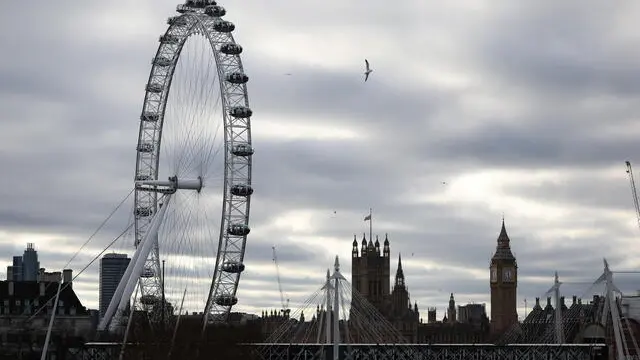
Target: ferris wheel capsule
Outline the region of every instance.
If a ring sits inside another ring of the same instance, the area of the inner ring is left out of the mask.
[[[237,304],[238,300],[235,296],[229,295],[221,295],[215,298],[215,302],[217,305],[224,306],[232,306]]]
[[[218,5],[210,5],[205,8],[205,14],[206,14],[212,17],[221,17],[225,15],[227,10],[223,7]]]
[[[242,53],[243,49],[241,46],[235,43],[226,43],[221,46],[220,49],[221,52],[228,55],[238,55]]]
[[[235,26],[232,22],[224,20],[216,20],[213,25],[213,27],[216,31],[224,33],[228,33],[232,32],[235,28]]]
[[[245,236],[249,234],[250,233],[250,229],[248,225],[240,223],[236,223],[228,226],[227,231],[230,235],[239,236]]]
[[[226,261],[222,266],[222,270],[229,273],[240,273],[244,271],[245,267],[245,266],[242,262],[236,261]]]
[[[237,156],[246,157],[253,155],[254,151],[252,147],[249,144],[243,143],[235,145],[232,149],[232,154]]]
[[[252,110],[248,107],[242,106],[238,106],[230,109],[229,114],[234,117],[239,118],[248,118],[252,116]]]
[[[226,81],[227,81],[234,84],[243,84],[248,82],[249,78],[247,75],[241,72],[232,72],[234,73],[227,74],[225,77]]]
[[[253,189],[251,186],[244,184],[236,184],[232,186],[230,191],[233,195],[247,197],[245,196],[249,196],[253,193]]]

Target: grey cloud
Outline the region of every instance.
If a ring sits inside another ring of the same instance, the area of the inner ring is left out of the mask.
[[[287,67],[286,72],[291,72],[292,76],[283,76],[277,68],[267,65],[265,70],[253,70],[257,74],[251,77],[249,90],[254,94],[262,88],[269,87],[271,91],[262,93],[258,96],[252,95],[252,105],[255,110],[265,114],[275,113],[295,118],[299,117],[298,121],[305,121],[304,117],[300,117],[301,112],[325,117],[337,126],[346,121],[363,129],[390,130],[401,132],[428,118],[453,102],[452,95],[443,90],[434,88],[418,88],[400,85],[391,77],[380,84],[373,85],[365,83],[356,68],[352,73],[329,71],[306,67]]]
[[[306,264],[311,265],[322,255],[312,248],[306,247],[302,244],[297,244],[289,242],[283,242],[276,238],[271,238],[261,234],[257,234],[248,238],[249,245],[245,253],[246,262],[249,264],[253,262],[261,263],[268,262],[272,263],[273,255],[272,246],[276,246],[276,251],[279,263],[288,265],[293,264],[297,266]]]
[[[247,48],[245,59],[255,123],[268,116],[286,116],[308,125],[307,114],[328,119],[326,125],[346,124],[373,136],[375,141],[275,141],[255,136],[254,194],[251,223],[255,230],[271,222],[280,212],[305,208],[326,209],[327,217],[313,220],[322,227],[315,235],[345,239],[338,252],[350,253],[352,234],[368,230],[361,217],[373,205],[376,233],[390,232],[394,262],[398,252],[453,266],[486,270],[499,228],[488,207],[480,208],[477,218],[462,215],[455,205],[407,205],[410,186],[421,183],[415,193],[436,192],[441,181],[465,172],[486,167],[523,168],[600,168],[623,161],[638,147],[629,138],[598,136],[611,124],[604,114],[616,119],[632,118],[636,107],[611,101],[594,112],[578,108],[584,94],[633,97],[637,91],[632,82],[638,70],[612,59],[626,53],[618,47],[594,54],[588,52],[595,46],[605,49],[610,40],[596,34],[600,30],[587,31],[587,17],[557,15],[542,35],[538,30],[554,13],[540,12],[530,21],[504,11],[502,21],[478,34],[486,39],[469,38],[459,44],[478,44],[472,49],[481,61],[472,71],[502,83],[505,101],[509,101],[508,83],[525,89],[534,110],[513,120],[510,126],[495,126],[478,119],[475,130],[463,129],[449,136],[442,122],[467,123],[461,104],[467,94],[425,85],[398,83],[393,75],[375,72],[377,88],[363,83],[357,67],[352,74],[279,63]],[[0,61],[0,92],[11,99],[2,118],[14,121],[0,124],[3,145],[0,167],[12,171],[4,175],[0,219],[3,230],[65,233],[82,241],[130,189],[134,163],[134,150],[143,88],[157,41],[156,36],[114,40],[87,41],[93,35],[71,36],[80,29],[59,25],[61,19],[89,13],[97,17],[110,6],[139,6],[124,3],[95,5],[42,3],[33,15],[41,29],[23,29],[20,39],[9,37],[0,42],[7,49],[20,42],[20,49]],[[507,223],[520,264],[520,297],[532,299],[548,290],[554,266],[566,277],[586,280],[599,275],[602,252],[609,252],[600,239],[537,238],[533,227]],[[270,246],[277,243],[281,261],[293,267],[318,270],[317,278],[285,273],[282,278],[293,300],[300,301],[322,281],[330,256],[299,243],[288,243],[280,239],[297,239],[295,231],[254,231],[250,234],[246,258],[248,267],[240,286],[241,303],[266,308],[277,306],[279,299],[273,274],[258,274],[251,265],[272,265]],[[412,296],[424,310],[428,304],[444,308],[450,291],[460,295],[459,302],[488,296],[488,282],[444,271],[405,268]],[[618,208],[615,198],[629,205],[624,178],[619,187],[593,184],[600,179],[576,179],[561,189],[546,185],[540,189],[506,189],[535,199],[599,207]],[[245,21],[253,4],[228,5],[238,26],[238,42],[247,44],[262,25]],[[79,268],[130,216],[129,210],[121,212],[96,244],[71,266]],[[70,256],[47,244],[40,248],[41,262],[52,269],[63,265]],[[583,219],[566,225],[611,229],[612,238],[629,236],[614,222]],[[11,33],[25,6],[9,4],[1,25],[4,33]],[[159,36],[174,3],[150,6]],[[544,46],[562,30],[563,44],[571,44],[575,55],[558,54]],[[88,298],[95,285],[96,264],[77,283]],[[376,14],[401,10],[372,3],[373,13],[357,18],[369,27]],[[122,74],[114,89],[99,82],[96,75]],[[18,147],[7,148],[11,134],[23,134],[16,130],[31,131]],[[62,112],[35,112],[51,102],[65,106]],[[379,220],[405,226],[400,229],[384,229]],[[536,276],[549,277],[549,285],[525,279]],[[140,90],[136,99],[121,99],[134,88]],[[349,10],[339,11],[340,21],[352,20]],[[414,25],[390,23],[396,32]],[[330,3],[322,3],[323,11],[333,12]],[[558,247],[542,248],[538,243],[553,243]],[[614,261],[621,261],[621,255],[606,254]],[[335,24],[323,16],[323,27]],[[380,23],[389,23],[393,17],[387,14]],[[281,72],[293,72],[292,77],[282,77]],[[344,259],[345,275],[348,271],[348,259]],[[570,25],[577,17],[583,24]],[[496,91],[489,80],[487,90]],[[41,126],[43,120],[55,128]],[[267,11],[277,5],[263,5]],[[296,22],[308,21],[300,15]],[[542,42],[525,41],[534,37]]]
[[[533,199],[544,199],[550,203],[563,204],[570,201],[576,205],[591,207],[596,207],[627,211],[632,215],[633,207],[632,202],[631,191],[625,178],[624,167],[623,163],[619,161],[620,174],[618,181],[615,182],[595,174],[589,177],[590,181],[586,179],[579,179],[586,174],[580,174],[575,176],[571,176],[568,181],[557,182],[551,181],[544,181],[535,186],[531,184],[521,184],[506,186],[504,191]],[[566,186],[566,183],[571,183],[573,186]]]
[[[596,127],[585,130],[578,121],[565,120],[557,121],[551,119],[537,118],[539,122],[528,125],[515,123],[509,126],[489,125],[477,131],[448,138],[435,140],[424,144],[425,152],[441,158],[448,156],[460,164],[473,164],[477,167],[481,164],[492,167],[514,167],[531,169],[547,167],[560,168],[583,167],[587,166],[602,167],[611,166],[624,161],[637,146],[630,138],[622,137],[615,140],[603,138],[596,138],[594,134],[605,129]]]
[[[615,8],[605,7],[595,1],[588,4],[573,2],[558,4],[545,1],[541,3],[519,4],[505,7],[499,16],[492,17],[487,31],[480,34],[480,41],[476,44],[479,57],[485,66],[504,81],[526,89],[552,92],[558,96],[605,92],[622,96],[637,94],[638,88],[633,80],[639,75],[637,68],[625,59],[639,56],[629,48],[629,40],[615,33],[612,24],[617,22],[617,17],[628,10],[625,4]]]

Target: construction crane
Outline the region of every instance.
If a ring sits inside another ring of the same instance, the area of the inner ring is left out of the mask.
[[[626,171],[629,177],[630,185],[632,192],[632,196],[634,203],[637,219],[638,225],[640,229],[640,204],[638,198],[636,187],[631,164],[629,161],[626,161],[627,170]]]
[[[280,295],[281,299],[282,309],[279,311],[286,317],[288,317],[290,312],[289,305],[289,299],[287,298],[285,302],[285,299],[284,292],[283,292],[281,280],[280,276],[280,272],[279,265],[277,257],[276,248],[275,246],[272,247],[273,253],[273,261],[275,265],[278,285]]]

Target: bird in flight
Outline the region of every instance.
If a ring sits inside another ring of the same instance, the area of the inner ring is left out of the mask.
[[[374,71],[370,68],[370,65],[367,59],[365,59],[366,71],[364,72],[365,78],[365,82],[367,81],[370,73]]]

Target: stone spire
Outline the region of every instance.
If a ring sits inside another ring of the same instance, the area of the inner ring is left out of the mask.
[[[399,257],[397,270],[395,278],[395,285],[398,286],[404,286],[405,284],[405,279],[402,267],[401,258],[401,254],[399,254]]]
[[[515,260],[515,258],[511,251],[510,246],[510,240],[506,230],[504,219],[502,221],[502,225],[500,233],[497,239],[497,244],[496,251],[492,259],[495,260]]]

